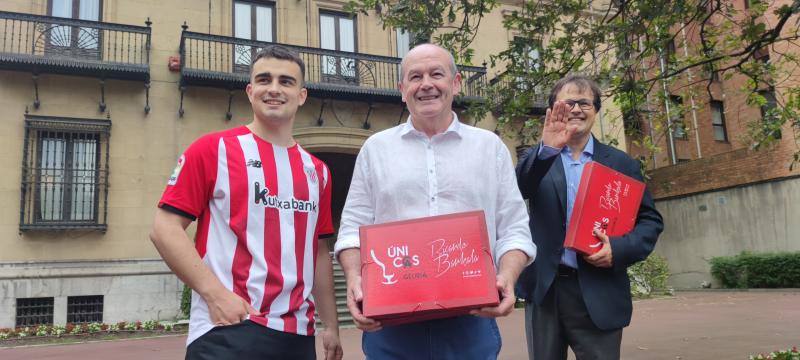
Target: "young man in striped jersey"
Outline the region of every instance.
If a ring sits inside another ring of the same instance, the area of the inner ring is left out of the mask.
[[[160,201],[150,237],[167,264],[183,282],[193,289],[186,359],[315,359],[314,310],[318,309],[325,328],[321,333],[326,359],[341,359],[342,351],[339,340],[333,288],[332,267],[327,241],[318,241],[319,236],[333,233],[330,208],[332,187],[329,169],[295,142],[292,136],[294,116],[308,95],[304,85],[305,66],[301,58],[284,47],[273,46],[260,51],[254,58],[246,91],[253,110],[253,121],[248,125],[205,135],[192,143],[179,160]],[[194,246],[184,230],[196,218],[198,222]]]

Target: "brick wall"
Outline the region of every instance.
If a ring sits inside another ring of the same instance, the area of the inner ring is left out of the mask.
[[[650,171],[650,179],[648,183],[650,190],[656,199],[662,199],[707,191],[716,190],[800,175],[800,164],[795,164],[794,169],[789,169],[794,153],[799,150],[793,139],[785,139],[773,147],[756,151],[746,148],[739,149],[684,163],[660,168]]]

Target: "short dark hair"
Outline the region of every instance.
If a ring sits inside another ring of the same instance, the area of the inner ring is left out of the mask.
[[[305,64],[301,57],[295,52],[286,47],[278,45],[270,45],[261,49],[254,57],[250,65],[250,74],[252,77],[252,70],[256,62],[261,59],[268,59],[273,58],[281,60],[291,61],[295,63],[300,67],[301,75],[300,83],[305,85]]]
[[[601,92],[597,83],[587,76],[575,74],[571,74],[561,79],[554,84],[551,90],[548,101],[548,107],[552,109],[556,101],[556,98],[559,92],[568,84],[574,84],[580,91],[584,91],[587,89],[591,90],[593,94],[593,104],[595,111],[599,111],[601,107]]]

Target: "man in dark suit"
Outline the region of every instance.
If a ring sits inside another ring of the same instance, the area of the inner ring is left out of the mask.
[[[524,198],[529,199],[530,227],[538,252],[537,260],[524,271],[517,282],[518,294],[526,299],[526,329],[529,357],[541,360],[567,359],[567,347],[571,347],[578,359],[619,359],[623,327],[631,323],[632,305],[627,268],[650,254],[663,227],[662,218],[655,208],[651,195],[646,190],[642,200],[634,229],[623,236],[608,238],[604,233],[594,233],[604,243],[599,253],[585,257],[562,247],[584,165],[590,161],[595,161],[642,181],[639,163],[623,152],[599,142],[591,134],[592,125],[600,109],[600,91],[595,82],[585,76],[571,75],[557,82],[551,91],[542,134],[542,142],[523,155],[517,165],[518,184]]]

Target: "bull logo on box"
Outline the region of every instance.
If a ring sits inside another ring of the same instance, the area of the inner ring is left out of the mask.
[[[370,250],[370,253],[373,260],[382,270],[382,274],[384,278],[384,280],[382,283],[386,285],[390,285],[395,283],[398,281],[393,277],[396,275],[392,274],[387,274],[386,267],[376,256],[374,250]]]
[[[409,247],[406,245],[400,246],[394,245],[387,248],[387,256],[390,260],[386,262],[392,267],[396,269],[409,269],[420,265],[420,256],[410,254]],[[382,284],[387,285],[391,285],[397,283],[398,280],[394,278],[396,274],[389,271],[390,268],[384,262],[380,261],[373,250],[370,250],[370,255],[372,259],[382,270],[382,275],[384,279]],[[412,273],[404,272],[401,277],[406,280],[427,278],[427,274],[423,272]]]

